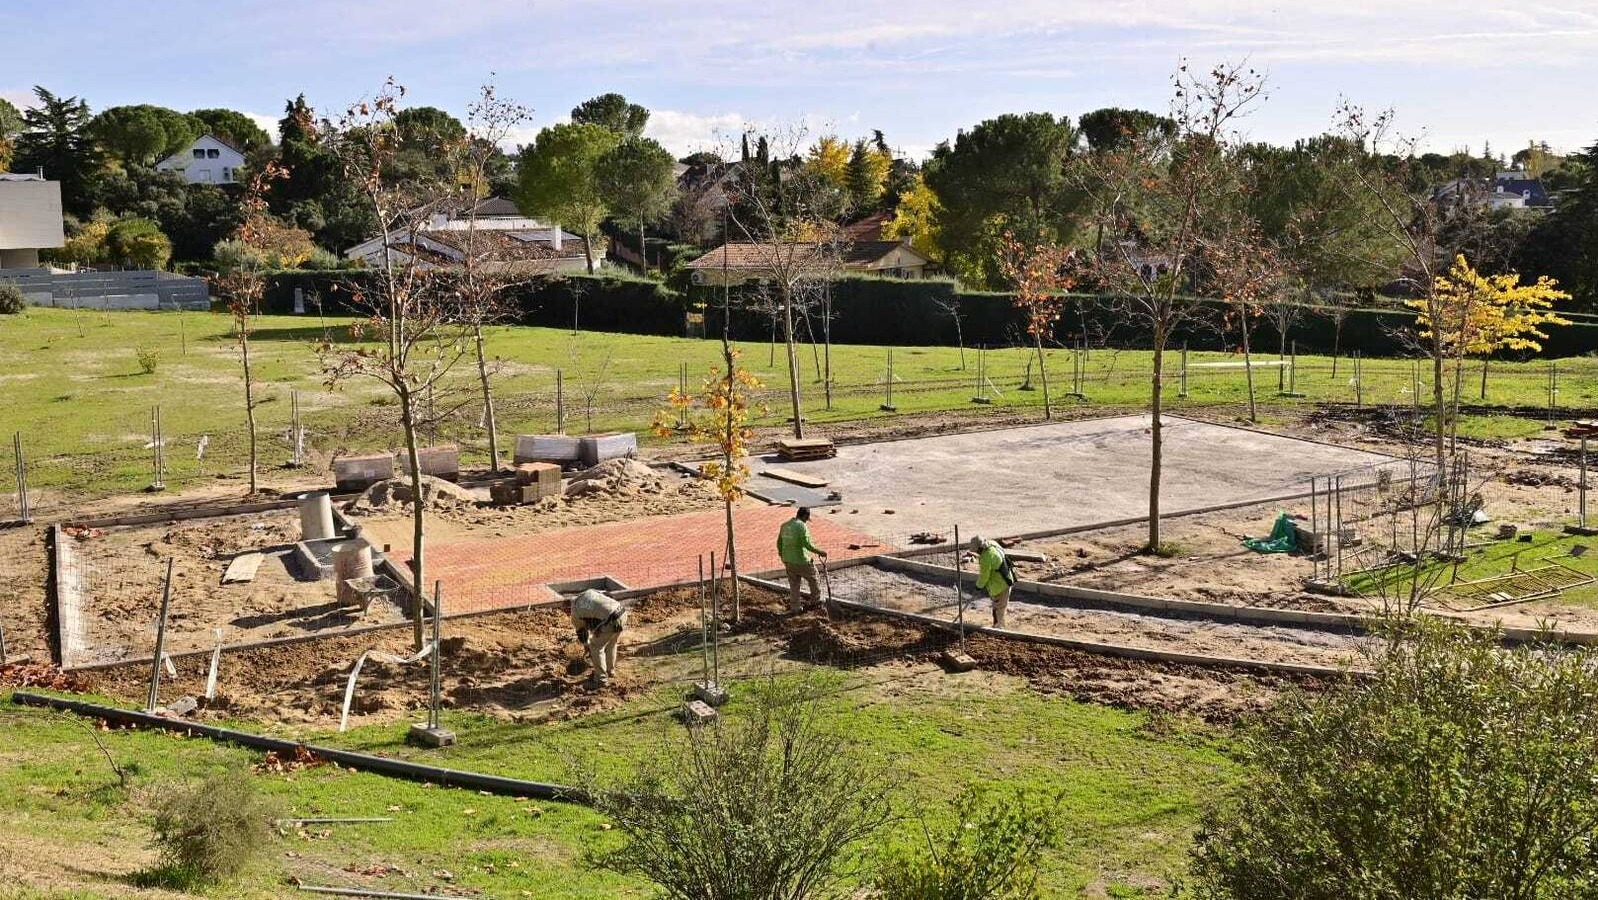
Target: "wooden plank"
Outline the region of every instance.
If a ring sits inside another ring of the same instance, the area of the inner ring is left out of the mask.
[[[241,583],[249,583],[253,580],[264,557],[262,553],[256,552],[248,552],[236,556],[229,564],[222,578],[222,584]]]
[[[828,480],[789,469],[778,467],[764,469],[758,473],[763,476],[810,488],[820,488],[829,485]]]

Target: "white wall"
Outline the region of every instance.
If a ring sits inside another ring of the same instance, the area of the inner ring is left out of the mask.
[[[64,244],[63,217],[59,182],[40,180],[15,180],[0,178],[0,252],[8,262],[5,267],[24,267],[37,264],[36,250],[60,247]],[[24,253],[10,253],[5,251],[33,251],[31,255]],[[8,261],[18,260],[14,265]]]

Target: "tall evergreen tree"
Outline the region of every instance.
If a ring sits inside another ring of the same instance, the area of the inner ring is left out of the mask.
[[[33,89],[40,103],[23,113],[23,130],[16,141],[13,163],[14,171],[29,172],[42,169],[46,177],[61,182],[63,208],[66,212],[86,217],[95,206],[101,159],[91,135],[89,125],[92,119],[87,103],[78,97],[59,97],[40,85]]]

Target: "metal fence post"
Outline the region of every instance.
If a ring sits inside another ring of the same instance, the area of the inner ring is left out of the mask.
[[[154,712],[158,704],[161,670],[164,659],[164,645],[171,595],[174,562],[174,558],[169,557],[167,562],[162,599],[157,627],[151,678],[147,703],[147,712]]]
[[[565,434],[565,419],[563,395],[563,371],[557,367],[556,374],[556,411],[557,415],[556,434]]]

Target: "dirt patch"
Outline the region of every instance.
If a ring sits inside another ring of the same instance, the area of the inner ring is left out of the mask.
[[[405,511],[415,502],[417,492],[408,476],[375,482],[345,508],[352,512],[364,512]],[[475,504],[479,498],[469,490],[446,480],[428,475],[421,475],[421,493],[422,504],[431,511]]]
[[[360,626],[404,621],[401,610],[384,600],[375,601],[365,613],[338,608],[331,579],[313,581],[291,551],[299,531],[297,512],[287,510],[170,524],[84,531],[63,539],[76,541],[86,589],[82,607],[91,660],[102,662],[148,657],[153,651],[166,559],[174,560],[173,591],[166,638],[167,653],[174,653],[214,648],[220,628],[223,643],[233,644],[346,630]],[[221,584],[227,564],[238,554],[253,551],[265,554],[252,583]]]
[[[698,647],[699,615],[697,592],[676,590],[649,595],[633,608],[622,643],[620,674],[603,690],[589,687],[586,659],[564,610],[555,608],[446,620],[444,627],[443,705],[521,721],[560,719],[604,710],[656,685],[681,676],[680,666],[654,665],[669,648]],[[218,698],[197,714],[202,718],[254,719],[294,725],[327,726],[338,721],[348,674],[358,656],[369,650],[406,658],[412,654],[411,630],[401,629],[225,653],[220,668]],[[353,706],[352,724],[369,724],[405,718],[424,708],[429,671],[425,662],[402,666],[370,658],[362,669]],[[142,666],[125,666],[89,674],[94,689],[128,702],[138,702],[147,694],[148,670]],[[163,680],[163,698],[203,694],[208,658],[178,660],[178,677]],[[745,589],[748,604],[779,609],[783,599],[759,590]]]
[[[1198,667],[1124,659],[982,635],[968,635],[965,647],[981,670],[1023,677],[1038,691],[1126,709],[1192,714],[1211,722],[1230,722],[1264,707],[1280,690],[1293,685],[1316,687],[1328,683],[1323,679],[1246,674]],[[861,614],[813,612],[791,617],[774,613],[751,617],[748,627],[781,637],[791,657],[822,665],[857,667],[906,662],[934,663],[942,652],[956,643],[955,637],[941,630]]]
[[[8,658],[26,655],[35,663],[48,662],[51,658],[46,597],[46,585],[49,567],[45,544],[45,528],[38,526],[0,528],[0,624],[4,629]]]

